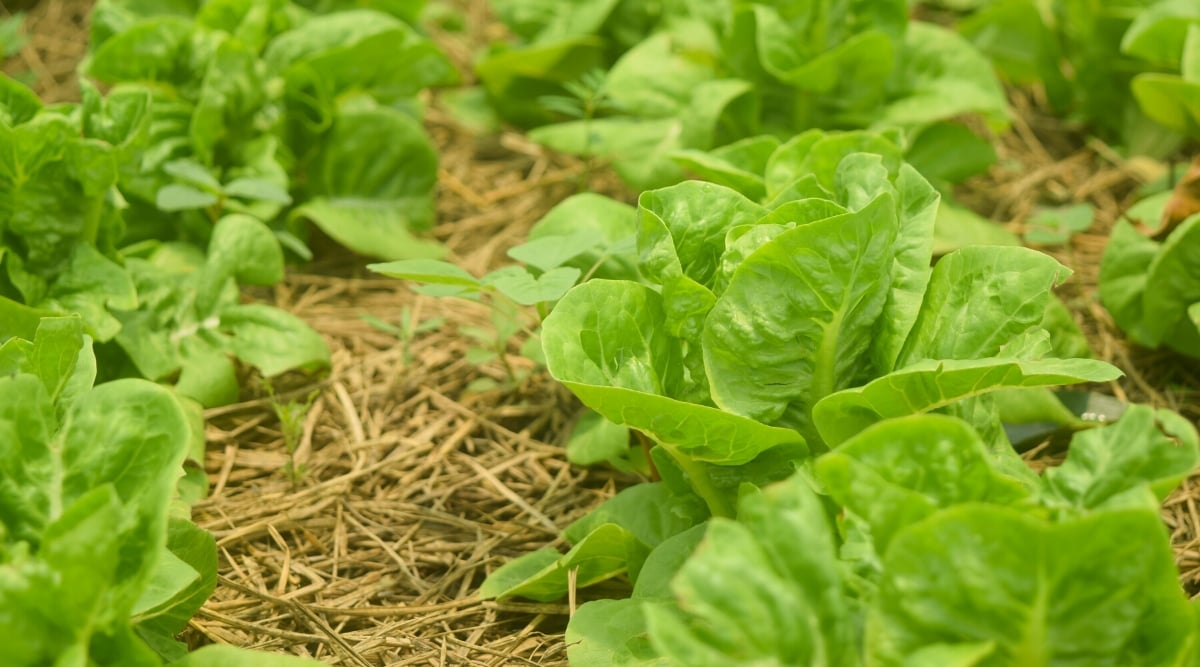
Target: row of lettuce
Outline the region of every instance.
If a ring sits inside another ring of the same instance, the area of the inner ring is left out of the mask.
[[[1091,360],[1050,289],[1069,272],[946,200],[951,185],[990,166],[996,151],[960,121],[970,113],[990,132],[1008,123],[999,72],[1015,81],[1039,80],[1061,109],[1134,150],[1170,151],[1194,131],[1198,38],[1190,2],[1133,2],[1087,14],[1092,2],[983,2],[953,30],[912,19],[906,2],[493,1],[519,42],[484,53],[475,70],[484,87],[443,98],[453,111],[479,100],[550,147],[606,160],[642,194],[637,207],[582,194],[558,206],[511,255],[523,263],[480,278],[427,259],[377,266],[378,271],[438,285],[431,291],[541,306],[545,363],[589,407],[568,450],[575,462],[605,462],[661,480],[631,488],[567,531],[571,552],[539,551],[494,573],[482,593],[554,600],[570,588],[625,574],[634,584],[632,599],[585,604],[570,624],[576,664],[915,663],[946,664],[1175,664],[1189,659],[1195,621],[1178,588],[1156,504],[1196,463],[1196,433],[1174,414],[1133,407],[1115,426],[1092,430],[1046,387],[1115,379],[1116,368]],[[212,648],[189,655],[174,638],[216,585],[213,539],[187,520],[189,503],[204,495],[202,408],[237,399],[237,361],[267,376],[328,366],[328,349],[305,323],[273,307],[242,302],[238,288],[281,281],[286,257],[309,258],[309,223],[346,248],[385,259],[439,256],[442,249],[416,235],[432,224],[437,157],[421,127],[419,90],[455,81],[454,68],[413,26],[422,2],[102,1],[96,6],[80,104],[45,105],[17,82],[0,80],[0,402],[3,457],[0,633],[6,664],[270,664],[273,659]],[[1198,352],[1188,268],[1195,219],[1150,238],[1128,226],[1105,260],[1104,301],[1139,342]],[[1009,442],[1014,422],[1043,420],[1081,431],[1068,464],[1040,478],[1028,472]],[[1146,123],[1133,96],[1096,102],[1098,81],[1170,92],[1184,111]],[[1092,539],[1093,551],[1064,550],[1079,534]],[[1093,562],[1121,547],[1131,558]]]
[[[637,190],[667,186],[691,174],[762,197],[759,175],[780,142],[810,128],[902,132],[905,158],[944,195],[935,230],[939,252],[968,243],[1015,244],[1019,240],[952,202],[952,185],[986,171],[998,158],[986,136],[1007,126],[1009,119],[1002,83],[1035,86],[1064,124],[1100,138],[1126,156],[1170,157],[1200,135],[1200,6],[1188,0],[946,0],[942,2],[794,2],[673,0],[651,3],[628,0],[496,0],[490,4],[514,37],[482,54],[476,68],[481,91],[498,118],[529,129],[529,137],[557,150],[604,160]],[[1200,357],[1200,338],[1188,309],[1200,299],[1200,279],[1193,279],[1184,303],[1171,303],[1169,312],[1141,300],[1171,281],[1169,254],[1198,232],[1194,226],[1162,222],[1172,180],[1162,179],[1143,188],[1149,200],[1117,227],[1119,239],[1147,236],[1160,245],[1113,243],[1106,257],[1101,296],[1120,327],[1139,343],[1151,347],[1162,345]],[[1071,215],[1083,212],[1076,229],[1090,222],[1090,211],[1047,201],[1052,238],[1065,239]],[[940,23],[912,19],[915,14],[941,19]]]
[[[377,272],[438,287],[440,294],[554,302],[539,334],[547,369],[588,407],[567,448],[571,459],[643,472],[648,482],[627,488],[564,531],[570,551],[545,548],[502,565],[481,585],[482,597],[550,599],[620,576],[633,583],[629,599],[588,601],[572,616],[567,632],[570,661],[580,665],[892,664],[985,665],[1068,664],[1196,664],[1200,619],[1181,588],[1158,505],[1200,462],[1196,430],[1174,412],[1129,405],[1090,423],[1066,408],[1054,386],[1117,380],[1120,370],[1086,355],[1078,330],[1064,324],[1052,292],[1071,272],[1044,253],[1018,246],[966,246],[934,260],[934,225],[941,196],[885,134],[812,130],[785,142],[772,153],[756,187],[742,189],[693,180],[642,193],[635,207],[584,194],[563,201],[512,254],[527,263],[528,281],[516,282],[507,268],[477,279],[450,264],[418,259],[372,265]],[[1071,439],[1067,462],[1040,475],[1031,471],[1014,448],[1013,426],[1052,421]]]
[[[101,0],[92,14],[90,48],[80,73],[81,102],[46,105],[20,82],[0,78],[0,663],[13,666],[64,665],[161,666],[304,665],[315,661],[212,645],[192,653],[177,638],[216,587],[218,554],[213,537],[190,521],[192,504],[205,496],[203,409],[238,400],[240,364],[270,378],[292,370],[321,371],[331,362],[326,342],[304,322],[280,309],[242,299],[241,287],[275,285],[284,277],[285,258],[308,258],[312,227],[352,250],[383,258],[436,256],[440,248],[413,235],[431,226],[438,158],[421,124],[420,90],[457,79],[450,62],[411,24],[421,3],[395,1],[374,3],[259,0],[149,2]]]
[[[1200,665],[1200,614],[1182,590],[1159,504],[1200,463],[1200,442],[1192,423],[1168,410],[1094,402],[1073,410],[1063,385],[1115,381],[1121,371],[1095,359],[1053,291],[1071,272],[1051,258],[987,231],[956,229],[968,215],[945,201],[952,183],[987,168],[996,153],[960,121],[973,113],[998,130],[1007,116],[997,72],[1017,83],[1039,83],[1058,112],[1132,154],[1168,155],[1197,133],[1196,64],[1200,51],[1200,13],[1191,2],[958,2],[957,33],[911,19],[905,2],[496,2],[492,3],[522,42],[484,56],[477,73],[503,119],[538,126],[529,135],[555,148],[607,160],[641,194],[635,207],[591,194],[575,195],[551,211],[509,256],[521,263],[477,277],[444,262],[412,260],[371,265],[379,273],[423,284],[425,293],[539,306],[541,353],[551,374],[587,406],[566,448],[572,461],[638,472],[645,478],[565,529],[567,553],[548,547],[506,563],[483,582],[481,596],[556,601],[613,578],[628,581],[627,598],[588,600],[574,612],[567,629],[568,656],[574,665]],[[1172,192],[1161,190],[1138,207],[1150,230],[1120,222],[1102,264],[1101,300],[1136,342],[1198,355],[1197,215],[1154,232]],[[1024,426],[1055,426],[1067,460],[1039,475],[1021,460]]]

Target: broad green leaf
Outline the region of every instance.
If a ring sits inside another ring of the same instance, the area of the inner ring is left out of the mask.
[[[1200,136],[1200,82],[1188,81],[1177,76],[1154,73],[1143,73],[1133,78],[1132,91],[1141,109],[1154,121],[1166,127],[1191,137]]]
[[[222,188],[216,177],[203,165],[193,160],[187,159],[169,161],[162,166],[164,172],[200,190],[215,194],[221,192]]]
[[[615,423],[640,430],[653,439],[679,449],[692,459],[730,465],[746,463],[773,446],[803,443],[803,437],[791,430],[772,427],[710,407],[686,402],[670,397],[681,390],[682,370],[679,343],[665,332],[661,298],[647,287],[626,281],[592,280],[569,291],[543,323],[542,341],[550,373],[578,396],[583,403]]]
[[[718,185],[696,181],[686,181],[677,185],[643,193],[638,200],[639,227],[638,242],[642,270],[646,277],[664,285],[683,275],[702,285],[710,285],[725,249],[725,238],[729,229],[754,223],[766,214],[765,210],[734,190]]]
[[[1052,386],[1085,382],[1108,382],[1123,375],[1118,369],[1102,361],[1086,359],[1046,359],[1034,360],[1004,357],[958,360],[924,360],[874,380],[861,387],[845,390],[828,396],[813,408],[813,421],[827,445],[835,446],[882,419],[929,412],[962,400],[1002,388]]]
[[[572,664],[620,667],[667,667],[671,664],[667,658],[659,655],[651,643],[642,609],[647,605],[671,605],[672,603],[656,600],[650,601],[638,599],[602,599],[589,601],[579,607],[570,619],[566,631],[567,656]]]
[[[768,160],[765,175],[769,197],[774,197],[791,186],[798,180],[808,177],[814,177],[822,188],[832,196],[839,165],[845,157],[854,153],[866,153],[880,156],[888,174],[897,174],[902,160],[902,151],[896,143],[884,134],[864,131],[828,133],[818,130],[810,130],[794,137],[780,146]]]
[[[220,314],[220,331],[228,336],[227,350],[239,359],[258,368],[265,377],[272,377],[289,370],[313,371],[329,367],[330,361],[329,348],[319,334],[297,317],[276,308],[261,304],[242,304],[223,309]]]
[[[707,518],[705,510],[696,497],[689,495],[683,496],[675,494],[662,482],[640,484],[624,489],[566,528],[562,533],[569,542],[576,543],[605,523],[617,524],[629,532],[647,546],[653,548],[658,546],[668,539],[699,524]],[[630,577],[636,582],[637,578],[635,571]]]
[[[68,264],[51,285],[44,301],[34,304],[40,308],[49,308],[64,314],[78,313],[82,318],[87,332],[101,342],[105,342],[113,338],[121,327],[112,311],[135,308],[139,302],[133,281],[125,269],[90,245],[80,244],[74,247]]]
[[[498,113],[505,119],[527,126],[541,125],[559,120],[543,102],[546,97],[564,93],[564,85],[578,81],[588,73],[607,66],[604,41],[595,36],[580,36],[574,38],[517,48],[497,49],[476,65],[475,70]]]
[[[973,245],[1002,246],[1012,246],[1021,245],[1020,239],[1000,225],[984,218],[970,210],[951,201],[943,201],[939,207],[935,221],[933,254],[940,257],[956,250]]]
[[[237,401],[241,393],[236,367],[224,349],[218,348],[208,337],[191,335],[177,340],[179,374],[175,382],[176,391],[206,407],[214,407],[231,404]]]
[[[55,663],[64,659],[86,660],[93,635],[107,632],[118,620],[107,602],[112,588],[120,581],[118,571],[121,558],[122,536],[119,529],[123,507],[112,486],[101,486],[75,499],[42,533],[37,556],[19,552],[4,559],[4,576],[0,578],[0,655],[6,665],[25,667]],[[139,665],[134,656],[125,655],[128,664]]]
[[[447,262],[428,259],[413,259],[411,260],[401,260],[385,263],[368,264],[367,269],[393,278],[429,284],[446,285],[466,287],[476,287],[480,285],[480,281],[458,265]]]
[[[643,118],[679,117],[682,107],[690,102],[693,90],[704,82],[717,77],[711,64],[697,54],[684,52],[672,34],[661,32],[644,39],[618,59],[606,75],[605,88],[616,107],[624,113]]]
[[[508,256],[544,272],[559,268],[569,261],[587,252],[594,250],[604,242],[597,230],[585,229],[568,235],[556,236],[546,236],[509,249]],[[577,268],[581,273],[584,268]]]
[[[433,193],[437,172],[437,155],[419,123],[401,112],[385,107],[342,111],[322,141],[308,174],[307,191],[309,201],[292,213],[293,218],[310,218],[328,235],[356,252],[389,260],[432,256],[432,243],[414,240],[412,232],[428,229],[434,220]],[[379,136],[388,136],[390,140],[380,145]]]
[[[714,293],[724,293],[738,267],[757,250],[777,237],[800,224],[845,214],[847,210],[830,201],[821,199],[800,199],[783,204],[753,225],[741,226],[730,229],[726,236],[725,249],[718,272],[713,281]]]
[[[250,216],[242,214],[233,214],[224,217],[214,225],[206,262],[195,274],[195,307],[198,318],[206,318],[214,314],[232,281],[241,284],[272,285],[282,280],[284,271],[282,251],[275,236],[265,224]]]
[[[568,238],[583,238],[593,234],[602,240],[594,248],[562,260],[560,265],[573,266],[586,274],[593,271],[596,278],[633,279],[637,276],[635,250],[624,251],[618,246],[634,237],[637,231],[637,213],[635,208],[605,196],[586,192],[570,196],[556,205],[529,231],[529,243],[509,251],[512,258],[546,270],[562,256],[542,255],[532,257],[533,251],[521,249],[537,243],[550,243]]]
[[[129,528],[124,539],[139,546],[123,548],[116,573],[119,582],[110,599],[116,609],[132,607],[148,579],[156,550],[165,541],[167,503],[186,452],[188,441],[188,422],[177,401],[167,390],[148,382],[126,379],[103,384],[75,400],[64,421],[60,467],[62,486],[51,495],[50,517],[54,515],[55,506],[65,507],[76,498],[101,485],[111,485],[124,506]]]
[[[543,323],[542,342],[550,372],[560,381],[593,386],[599,389],[623,389],[647,395],[672,396],[679,391],[682,380],[679,343],[664,332],[662,299],[649,288],[627,281],[593,280],[573,288],[557,305]]]
[[[43,106],[37,95],[27,86],[6,75],[1,75],[0,80],[0,121],[11,127],[19,125],[32,119]],[[4,44],[0,44],[0,49],[4,48]]]
[[[496,0],[493,4],[497,16],[526,42],[537,44],[549,43],[568,38],[593,34],[598,31],[608,18],[617,4],[617,0],[599,0],[562,2],[553,0]]]
[[[1159,252],[1159,244],[1141,234],[1129,222],[1121,220],[1114,225],[1101,262],[1098,284],[1098,295],[1101,302],[1113,317],[1115,323],[1136,342],[1146,345],[1154,345],[1154,340],[1145,322],[1143,304],[1147,289],[1149,268]]]
[[[878,552],[883,554],[892,538],[907,526],[918,522],[944,508],[970,502],[985,502],[1006,505],[1013,504],[1028,495],[1021,483],[997,472],[992,466],[990,453],[974,431],[962,421],[939,415],[918,415],[884,421],[866,429],[817,461],[816,473],[824,489],[840,504],[866,521]]]
[[[171,184],[165,186],[158,191],[156,198],[156,204],[161,211],[173,212],[198,209],[204,209],[214,205],[219,201],[219,197],[215,194],[201,190],[192,186],[181,184]]]
[[[328,198],[318,197],[307,201],[302,205],[292,210],[290,216],[292,220],[305,219],[310,220],[335,241],[363,255],[394,260],[412,258],[434,259],[445,255],[445,248],[437,242],[419,237],[407,228],[431,216],[431,204],[424,196],[400,200],[376,201],[358,198]]]
[[[686,129],[679,118],[660,118],[644,119],[626,116],[616,116],[597,119],[574,121],[539,127],[529,132],[529,139],[557,151],[585,157],[598,157],[612,161],[614,170],[634,189],[644,190],[667,186],[683,179],[683,170],[668,158],[673,151],[687,147],[680,140]]]
[[[1076,321],[1075,316],[1061,299],[1054,297],[1047,301],[1045,314],[1041,326],[1049,332],[1052,351],[1052,355],[1061,358],[1090,358],[1094,356],[1087,338]]]
[[[98,45],[87,62],[85,70],[88,75],[106,83],[126,81],[154,81],[180,85],[185,84],[197,76],[188,57],[195,27],[190,20],[181,16],[158,16],[138,23],[120,31]]]
[[[960,123],[943,120],[921,130],[913,140],[905,154],[905,160],[923,176],[935,182],[959,183],[970,177],[983,173],[997,160],[997,153],[992,144]]]
[[[690,172],[706,180],[735,190],[753,201],[763,201],[766,197],[764,175],[769,157],[780,145],[779,139],[768,134],[743,139],[709,151],[690,149],[677,151],[671,155],[674,160]]]
[[[566,596],[569,588],[569,572],[576,571],[576,586],[583,588],[625,573],[629,563],[633,561],[642,562],[649,549],[630,533],[616,524],[606,523],[597,527],[580,540],[565,554],[560,556],[554,549],[547,548],[509,562],[492,573],[479,588],[480,597],[486,599],[521,597],[541,601],[553,601]]]
[[[1155,346],[1164,343],[1175,349],[1200,355],[1200,334],[1187,314],[1188,307],[1200,300],[1200,215],[1193,215],[1176,229],[1161,246],[1157,255],[1151,263],[1146,279],[1147,286],[1142,299],[1144,309],[1140,331],[1146,338],[1144,342]]]
[[[1078,433],[1072,440],[1067,459],[1062,465],[1047,470],[1044,476],[1047,496],[1056,505],[1060,504],[1086,511],[1144,503],[1153,510],[1200,462],[1197,433],[1191,423],[1172,412],[1133,404],[1115,424]],[[1152,501],[1142,495],[1147,487],[1154,490],[1156,498]]]
[[[1009,114],[1005,95],[991,64],[963,38],[947,28],[921,21],[912,21],[908,25],[904,40],[904,51],[893,79],[898,90],[892,92],[893,100],[881,113],[875,124],[885,126],[914,127],[941,120],[948,120],[964,114],[980,114],[993,129],[1007,125]]]
[[[220,277],[221,282],[227,277],[231,277],[240,284],[271,286],[282,280],[284,272],[282,252],[275,236],[265,224],[247,215],[233,214],[221,218],[214,226],[212,236],[208,246],[207,261],[203,271],[207,274]]]
[[[290,204],[292,200],[286,189],[271,181],[261,178],[238,178],[226,184],[222,188],[225,195],[253,200],[266,201],[282,204]]]
[[[522,267],[513,266],[500,269],[483,277],[480,282],[493,288],[520,305],[531,305],[558,300],[575,285],[581,274],[579,269],[572,267],[561,267],[547,271],[536,277]]]
[[[1178,70],[1189,28],[1193,25],[1200,25],[1200,9],[1186,0],[1168,0],[1149,4],[1133,18],[1121,41],[1121,52],[1142,59],[1154,65]]]
[[[919,651],[935,646],[995,644],[993,652],[979,665],[1092,665],[1101,666],[1178,664],[1194,633],[1194,622],[1178,585],[1172,555],[1156,510],[1109,511],[1052,524],[1011,507],[964,505],[945,510],[897,535],[884,559],[882,577],[866,621],[866,660],[873,665],[909,665]]]
[[[272,70],[279,72],[292,63],[309,58],[328,50],[357,42],[370,36],[392,30],[404,26],[403,22],[392,16],[371,10],[360,9],[350,11],[336,12],[316,20],[309,20],[284,33],[271,41],[262,58]]]
[[[930,264],[932,259],[935,226],[940,197],[930,184],[909,165],[900,165],[894,182],[897,205],[898,226],[894,244],[894,261],[891,271],[892,277],[886,304],[878,322],[880,329],[872,346],[871,352],[875,368],[880,372],[894,369],[904,344],[916,323],[931,276]],[[874,191],[868,184],[862,186],[868,192]]]
[[[744,496],[739,504],[738,521],[713,518],[695,555],[684,564],[672,583],[681,611],[651,605],[644,607],[653,646],[676,664],[749,665],[754,664],[809,664],[856,665],[855,629],[832,534],[822,503],[799,474],[783,483]]]
[[[30,353],[30,360],[33,372],[44,384],[51,401],[57,403],[60,397],[64,395],[69,384],[74,378],[81,351],[84,347],[84,337],[82,323],[78,317],[63,317],[43,318],[40,323]]]
[[[696,550],[703,539],[707,529],[707,524],[703,523],[671,536],[654,547],[642,567],[634,586],[632,597],[636,599],[648,600],[652,599],[673,600],[674,596],[670,586],[671,582],[680,569]]]
[[[215,589],[218,569],[216,544],[212,535],[189,521],[177,519],[169,523],[166,552],[169,558],[160,558],[151,581],[134,611],[135,632],[166,659],[174,661],[185,657],[187,647],[175,640]]]
[[[50,499],[54,491],[51,481],[62,468],[55,465],[54,454],[50,447],[50,438],[55,426],[55,414],[44,385],[35,375],[19,374],[11,377],[0,377],[0,466],[4,473],[0,477],[0,522],[10,539],[36,542],[45,525],[57,518],[51,515],[55,502]],[[61,512],[61,501],[57,503]]]
[[[676,448],[692,460],[730,466],[743,465],[771,448],[785,445],[804,446],[805,439],[794,430],[770,426],[714,408],[617,387],[605,387],[559,380],[585,404],[615,422],[643,432],[656,441]]]
[[[705,322],[703,341],[704,359],[713,399],[722,408],[767,424],[779,424],[811,432],[810,413],[814,404],[825,396],[851,385],[871,367],[867,351],[889,292],[893,262],[892,248],[897,229],[892,197],[882,196],[860,211],[806,224],[777,236],[742,263]],[[787,299],[777,298],[781,292],[789,295]]]
[[[700,335],[705,317],[715,302],[715,295],[711,292],[725,249],[725,239],[730,229],[752,224],[766,213],[764,209],[729,188],[699,181],[686,181],[677,185],[643,193],[639,198],[638,246],[640,258],[639,268],[646,278],[662,286],[668,331],[681,338],[695,339]]]
[[[1087,230],[1092,223],[1094,215],[1093,206],[1085,203],[1050,209],[1042,209],[1029,219],[1025,236],[1026,242],[1034,244],[1062,244],[1068,242],[1072,234]]]
[[[592,411],[585,411],[575,424],[565,448],[568,461],[575,465],[590,466],[605,462],[622,462],[630,451],[630,431],[627,427],[613,423],[599,414]]]
[[[46,310],[39,310],[4,297],[0,297],[0,339],[7,338],[21,338],[32,341],[41,319],[47,317],[53,317],[60,314]]]
[[[352,42],[338,45],[307,57],[302,61],[322,82],[329,86],[331,93],[339,96],[355,91],[365,91],[386,104],[414,96],[422,90],[432,86],[453,84],[458,82],[457,74],[452,64],[435,44],[412,28],[402,24]],[[326,17],[312,23],[323,24]]]
[[[977,359],[995,356],[1007,342],[1042,323],[1051,288],[1070,275],[1070,271],[1052,258],[1036,251],[1018,247],[966,247],[945,256],[935,266],[920,313],[896,367],[901,369],[925,359]]]

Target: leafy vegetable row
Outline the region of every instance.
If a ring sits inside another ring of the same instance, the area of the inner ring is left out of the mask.
[[[308,258],[306,220],[353,250],[385,258],[438,255],[439,247],[412,234],[432,225],[436,156],[420,124],[415,94],[426,86],[453,80],[453,68],[434,46],[400,18],[368,8],[317,15],[286,0],[159,4],[109,0],[96,5],[91,50],[82,70],[111,89],[104,96],[82,79],[83,102],[44,107],[28,89],[11,79],[0,80],[0,142],[11,147],[0,160],[0,337],[32,337],[38,318],[52,314],[81,313],[86,331],[101,345],[102,377],[133,375],[177,383],[181,392],[211,406],[237,398],[233,356],[271,376],[290,369],[316,369],[328,365],[328,351],[315,333],[298,320],[270,307],[239,305],[236,285],[272,285],[282,279],[285,249]]]
[[[190,521],[190,504],[206,495],[202,409],[239,398],[235,359],[270,378],[290,370],[316,371],[329,365],[329,351],[320,336],[296,317],[267,305],[244,303],[239,288],[282,281],[286,252],[309,258],[307,220],[351,249],[386,258],[439,254],[437,246],[413,235],[432,224],[436,156],[421,127],[417,91],[454,75],[446,59],[408,24],[422,3],[399,0],[377,2],[378,9],[354,9],[364,2],[221,0],[148,3],[131,0],[101,0],[95,9],[80,103],[46,106],[17,80],[0,79],[0,482],[0,663],[7,665],[218,666],[319,664],[214,645],[192,653],[176,639],[216,585],[216,548],[213,538]]]
[[[1012,82],[1041,84],[1051,105],[1063,115],[1083,121],[1103,138],[1116,142],[1126,154],[1168,157],[1186,140],[1200,139],[1200,5],[1184,0],[1128,0],[1100,4],[1075,0],[1056,0],[1046,3],[1027,0],[970,3],[976,10],[960,22],[959,31],[994,60],[999,71]],[[1187,176],[1173,202],[1170,191],[1153,194],[1135,206],[1114,229],[1103,261],[1099,284],[1101,301],[1132,341],[1152,349],[1164,345],[1189,356],[1200,356],[1200,316],[1194,304],[1200,301],[1200,238],[1195,235],[1194,175]]]
[[[1196,622],[1178,586],[1156,503],[1197,464],[1197,438],[1189,423],[1170,413],[1134,407],[1114,426],[1077,435],[1069,463],[1039,478],[1019,459],[1004,429],[1024,413],[1063,412],[1047,386],[1113,380],[1121,373],[1104,362],[1068,357],[1051,291],[1070,272],[1048,256],[1020,247],[968,246],[931,263],[939,194],[903,157],[894,135],[810,131],[783,143],[761,159],[711,173],[726,185],[691,181],[641,194],[636,210],[589,194],[568,199],[535,228],[530,242],[509,252],[528,266],[510,267],[479,279],[447,265],[414,260],[372,266],[375,270],[465,296],[494,293],[551,307],[540,336],[548,370],[597,414],[583,417],[568,452],[576,462],[609,462],[662,480],[627,489],[563,532],[572,549],[564,554],[548,547],[504,565],[483,584],[481,595],[549,600],[609,578],[625,575],[633,586],[630,600],[587,602],[573,618],[567,636],[573,664],[902,664],[1066,664],[1072,645],[1046,637],[1113,635],[1112,644],[1087,644],[1088,664],[1173,664],[1190,650]],[[1136,573],[1121,559],[1074,574],[1095,552],[1061,553],[1057,546],[1093,534],[1098,552],[1134,533],[1139,536]],[[1151,597],[1094,592],[1105,612],[1071,617],[1063,610],[1091,607],[1073,596],[1083,580],[1139,581]],[[998,587],[1007,597],[977,599]]]
[[[534,129],[529,137],[563,152],[610,158],[616,171],[635,189],[660,187],[682,180],[692,165],[688,151],[706,151],[764,133],[784,139],[811,128],[903,129],[912,137],[911,153],[929,159],[923,170],[929,178],[963,178],[985,168],[995,156],[987,144],[955,121],[962,115],[979,114],[994,128],[1006,126],[1008,115],[1004,94],[988,60],[952,30],[910,19],[906,0],[807,2],[675,0],[651,3],[628,0],[495,0],[491,6],[517,37],[515,45],[496,45],[475,68],[490,101],[502,118]],[[765,154],[759,144],[735,149]]]
[[[969,5],[972,12],[957,24],[960,32],[993,60],[999,72],[1012,82],[1042,86],[1052,107],[1066,117],[1083,122],[1104,139],[1115,142],[1132,154],[1165,157],[1178,148],[1183,138],[1200,136],[1200,101],[1196,65],[1200,47],[1200,8],[1186,0],[1122,0],[1100,4],[1083,0],[978,0],[954,5]]]
[[[225,646],[206,648],[191,654],[176,638],[216,585],[216,546],[213,537],[190,522],[190,502],[208,492],[203,473],[184,475],[184,460],[203,456],[203,426],[200,413],[171,390],[142,379],[123,379],[97,385],[97,359],[79,316],[42,318],[32,340],[9,338],[0,348],[0,660],[15,667],[54,664],[106,665],[126,667],[212,667],[317,665],[312,661],[258,654]]]

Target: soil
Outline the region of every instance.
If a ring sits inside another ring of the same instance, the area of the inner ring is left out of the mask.
[[[476,367],[466,359],[478,344],[469,327],[489,327],[487,310],[475,304],[425,298],[365,270],[368,261],[331,246],[276,288],[252,295],[299,315],[323,335],[333,350],[333,370],[320,380],[289,376],[268,391],[260,380],[247,376],[243,402],[208,411],[206,469],[213,485],[209,497],[195,506],[194,519],[218,538],[220,570],[217,592],[190,623],[186,638],[193,645],[216,642],[309,656],[338,665],[566,665],[563,631],[570,610],[567,604],[496,603],[479,600],[475,591],[486,574],[510,558],[547,545],[561,546],[561,528],[632,480],[603,470],[582,470],[566,464],[561,445],[579,406],[567,392],[510,348],[511,370],[497,360]],[[1060,292],[1100,357],[1126,370],[1127,377],[1096,389],[1126,400],[1173,408],[1196,421],[1200,366],[1194,361],[1129,346],[1096,299],[1097,271],[1110,226],[1121,216],[1138,184],[1156,176],[1148,165],[1123,161],[1107,146],[1072,131],[1045,113],[1035,93],[1012,91],[1018,120],[1000,139],[1000,162],[957,192],[960,201],[1018,233],[1034,207],[1087,201],[1097,208],[1096,223],[1064,247],[1043,247],[1076,272]],[[586,181],[587,188],[628,201],[633,197],[610,173],[548,152],[513,132],[478,138],[439,111],[434,99],[426,124],[441,154],[437,237],[450,248],[452,259],[476,274],[506,263],[505,250],[521,241],[536,219]],[[45,100],[74,99],[74,67],[85,50],[87,0],[43,0],[28,12],[29,41],[4,71],[30,74]],[[1192,594],[1200,590],[1198,479],[1193,477],[1163,503],[1183,583]],[[499,33],[479,0],[464,5],[465,33],[434,35],[469,78],[473,49]],[[441,323],[404,341],[367,321],[368,315],[400,327],[404,321]],[[291,403],[308,404],[293,431],[282,426],[277,407]],[[1026,455],[1035,468],[1055,464],[1062,456],[1039,447]],[[0,17],[15,7],[0,0]]]

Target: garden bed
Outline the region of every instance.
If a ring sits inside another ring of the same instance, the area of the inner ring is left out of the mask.
[[[413,295],[399,283],[365,271],[365,260],[327,243],[313,264],[292,270],[278,287],[249,293],[306,320],[331,345],[333,369],[317,383],[292,375],[268,390],[253,376],[245,375],[241,402],[207,411],[207,468],[212,493],[194,507],[194,520],[217,537],[220,570],[217,591],[189,625],[188,644],[224,643],[312,657],[338,665],[472,664],[566,665],[564,630],[569,604],[481,601],[476,590],[486,575],[507,560],[543,546],[562,544],[560,530],[633,480],[620,474],[568,465],[561,448],[579,404],[542,369],[512,354],[519,381],[497,360],[477,367],[466,360],[480,344],[470,327],[488,327],[488,311],[472,304]],[[1120,159],[1102,143],[1065,129],[1028,92],[1011,91],[1017,122],[1000,140],[1000,160],[988,173],[959,187],[959,201],[1017,233],[1037,206],[1087,202],[1095,206],[1096,222],[1065,245],[1043,248],[1076,273],[1059,291],[1098,358],[1125,370],[1126,377],[1097,388],[1122,400],[1175,409],[1194,423],[1199,417],[1200,366],[1168,352],[1130,346],[1095,297],[1099,264],[1110,227],[1127,209],[1136,186],[1158,175]],[[587,179],[589,188],[628,201],[633,198],[612,174],[537,146],[515,132],[481,138],[456,123],[434,105],[425,122],[440,155],[436,237],[448,246],[453,260],[476,275],[506,264],[505,250],[522,242],[533,223]],[[83,55],[86,1],[44,0],[29,14],[30,41],[5,71],[33,73],[44,100],[72,99],[73,64]],[[1183,584],[1192,596],[1200,592],[1200,477],[1192,477],[1162,505]],[[442,46],[461,67],[477,45],[497,30],[480,2],[471,2],[464,34],[440,36]],[[1038,447],[1025,455],[1035,469],[1058,463],[1063,453]]]

